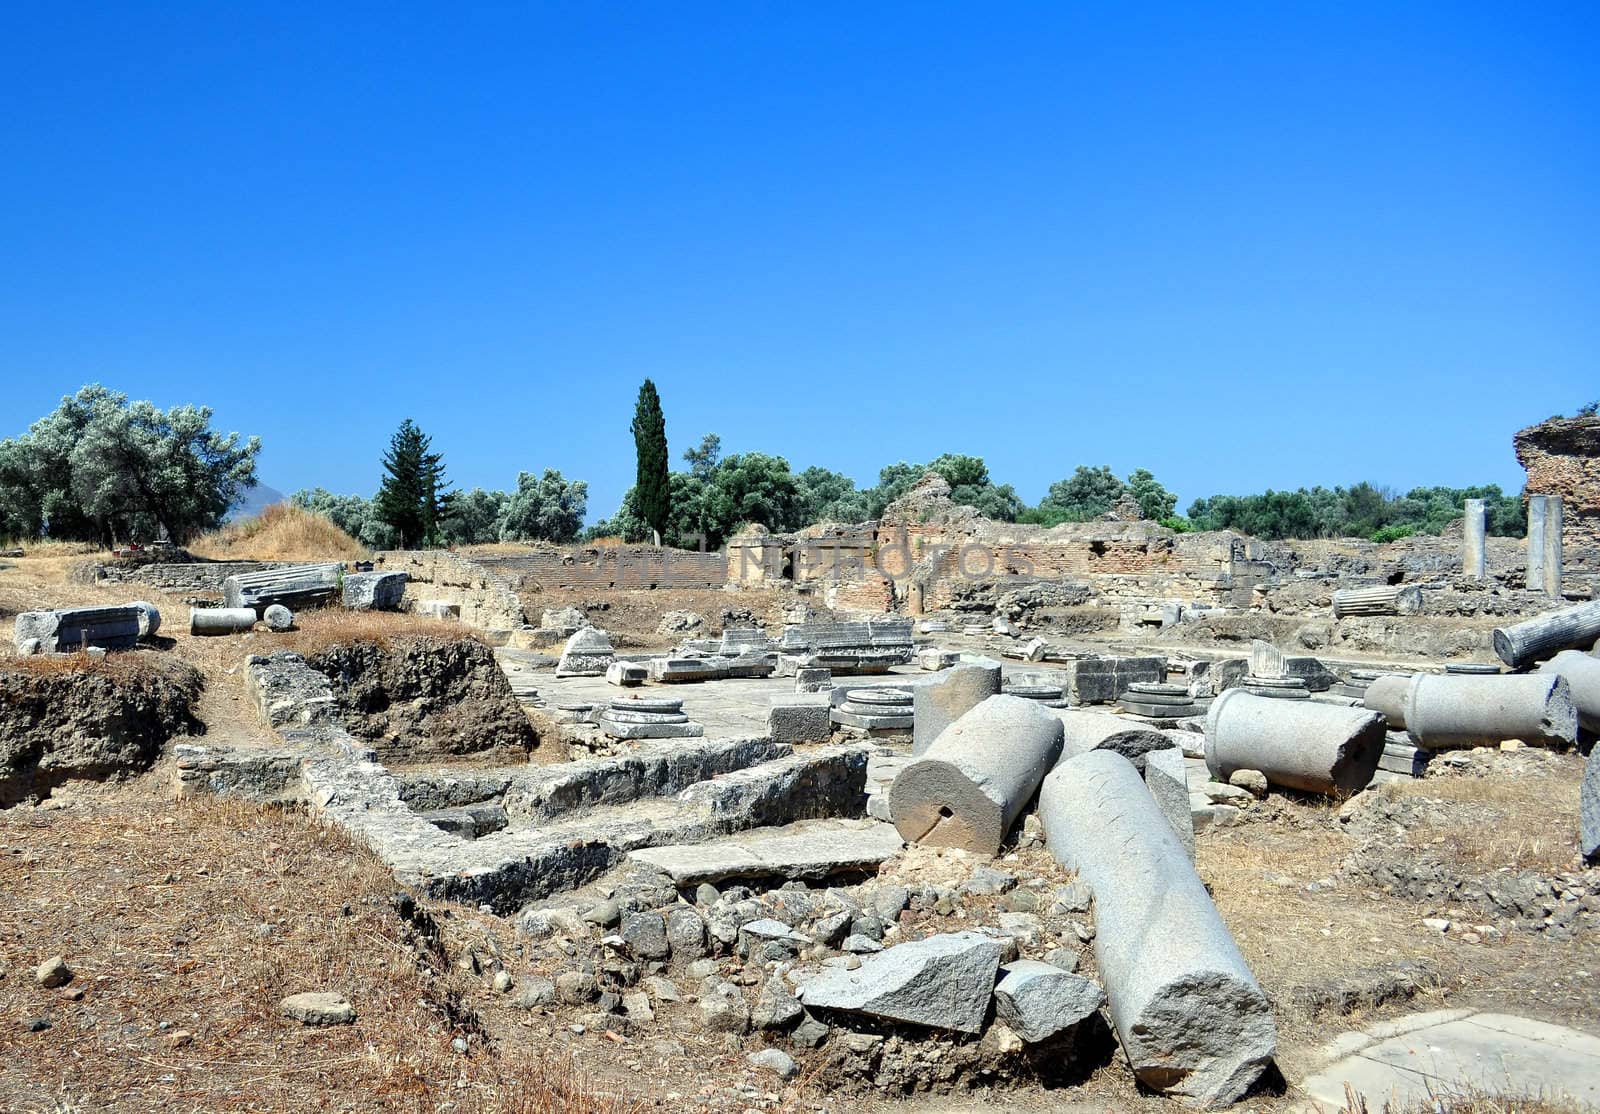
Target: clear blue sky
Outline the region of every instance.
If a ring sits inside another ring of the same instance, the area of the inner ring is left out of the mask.
[[[511,487],[518,471],[553,467],[591,482],[591,518],[610,513],[632,477],[631,409],[645,375],[662,390],[674,457],[704,434],[873,481],[881,464],[953,451],[981,455],[1031,503],[1077,463],[1150,468],[1181,497],[1340,482],[1521,485],[1509,438],[1515,429],[1600,396],[1600,7],[1590,3],[1388,4],[789,4],[525,5],[8,5],[0,16],[0,433],[13,434],[89,380],[159,402],[209,402],[220,426],[262,436],[261,477],[271,485],[371,493],[388,434],[408,415],[432,434],[457,485]]]

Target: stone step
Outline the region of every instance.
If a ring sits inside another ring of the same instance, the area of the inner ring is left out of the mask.
[[[508,819],[503,808],[496,804],[480,802],[457,807],[419,811],[418,815],[444,832],[471,840],[507,828]]]
[[[867,748],[863,746],[820,747],[693,781],[674,795],[639,794],[625,775],[609,785],[621,786],[622,801],[601,803],[585,793],[604,792],[607,782],[588,782],[584,791],[545,797],[546,804],[561,804],[553,816],[539,818],[507,808],[511,826],[468,840],[449,834],[399,801],[398,779],[373,763],[307,762],[305,771],[314,801],[372,847],[400,878],[438,897],[489,906],[497,913],[508,914],[528,902],[586,884],[617,865],[628,852],[647,847],[701,843],[744,830],[833,817],[859,817],[864,813]],[[359,782],[363,806],[343,807],[354,782]],[[388,792],[393,807],[371,807]],[[617,772],[615,760],[600,760]],[[647,763],[647,770],[671,768]]]
[[[699,843],[658,846],[629,852],[627,862],[660,870],[680,887],[749,879],[817,880],[841,873],[871,871],[903,849],[903,842],[893,825],[871,820],[817,820],[755,830]]]

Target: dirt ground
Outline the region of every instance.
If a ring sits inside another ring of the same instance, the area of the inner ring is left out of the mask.
[[[76,786],[41,804],[0,811],[0,1109],[20,1112],[214,1110],[616,1111],[653,1109],[958,1111],[1000,1101],[1020,1111],[1172,1111],[1173,1103],[1139,1093],[1110,1049],[1079,1088],[936,1097],[844,1096],[807,1068],[789,1085],[755,1073],[743,1059],[760,1038],[733,1049],[689,1023],[690,1005],[661,1010],[649,1031],[627,1038],[574,1029],[580,1009],[521,1010],[493,987],[494,973],[557,975],[531,961],[509,922],[460,906],[431,907],[438,934],[397,912],[395,881],[371,855],[306,815],[236,802],[176,799],[168,765],[122,785]],[[1600,942],[1589,932],[1558,939],[1468,907],[1435,907],[1384,892],[1348,867],[1362,840],[1334,802],[1275,795],[1246,809],[1244,824],[1200,833],[1197,867],[1278,1012],[1281,1072],[1291,1081],[1318,1065],[1317,1051],[1337,1034],[1382,1018],[1449,1006],[1492,1008],[1600,1032]],[[1487,759],[1481,771],[1430,778],[1381,792],[1420,799],[1417,822],[1394,835],[1387,852],[1399,860],[1429,859],[1466,875],[1573,872],[1578,756]],[[189,638],[181,599],[154,594],[165,620],[159,649],[198,666],[209,681],[198,710],[212,740],[272,743],[244,690],[240,665],[267,640]],[[718,627],[722,607],[753,608],[758,594],[697,593],[541,593],[529,604],[586,606],[600,623],[649,645],[663,609],[697,610]],[[41,606],[128,601],[128,588],[73,584],[66,573],[83,555],[46,554],[0,568],[0,632],[17,611]],[[306,989],[345,993],[359,1013],[355,1024],[312,1030],[278,1017],[279,998]],[[59,953],[75,971],[71,983],[50,991],[35,983],[33,968]],[[1266,1089],[1239,1108],[1267,1113],[1299,1105],[1282,1087]],[[1423,925],[1435,916],[1453,922],[1445,934]]]

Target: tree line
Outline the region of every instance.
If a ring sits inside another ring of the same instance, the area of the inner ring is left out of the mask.
[[[922,465],[900,461],[881,468],[876,485],[861,488],[847,475],[817,466],[794,472],[786,458],[755,452],[723,455],[721,438],[712,432],[681,454],[683,469],[671,470],[660,393],[649,379],[640,390],[632,427],[636,450],[636,484],[626,492],[616,513],[588,528],[585,538],[619,537],[628,542],[661,541],[674,545],[718,547],[746,523],[758,523],[777,533],[792,532],[820,522],[851,523],[874,519],[930,471],[939,473],[951,487],[951,500],[994,520],[1049,525],[1096,520],[1127,499],[1142,517],[1180,531],[1233,529],[1267,539],[1358,536],[1386,542],[1414,533],[1437,534],[1463,513],[1466,498],[1484,498],[1489,533],[1521,537],[1525,532],[1525,514],[1520,497],[1505,495],[1498,486],[1416,488],[1402,496],[1370,484],[1238,496],[1218,495],[1193,501],[1186,516],[1176,515],[1177,498],[1146,468],[1119,478],[1109,466],[1077,466],[1071,475],[1052,484],[1039,504],[1029,507],[1009,484],[995,483],[982,457],[946,453]]]
[[[587,510],[587,484],[580,480],[567,481],[559,471],[547,469],[541,474],[519,472],[515,491],[486,490],[478,486],[467,491],[449,489],[442,454],[433,450],[430,438],[409,418],[396,431],[382,460],[383,475],[378,492],[371,498],[335,494],[319,487],[295,492],[290,501],[324,516],[369,548],[396,549],[527,541],[571,542],[579,537]]]
[[[1527,528],[1522,499],[1493,485],[1463,488],[1417,487],[1401,495],[1369,483],[1196,499],[1180,517],[1176,497],[1146,468],[1120,478],[1107,466],[1079,466],[1029,507],[1010,484],[996,483],[982,457],[947,452],[924,463],[896,462],[880,468],[875,485],[860,487],[846,474],[815,465],[795,472],[785,458],[760,452],[724,453],[720,436],[708,433],[681,454],[682,468],[672,469],[660,394],[648,378],[640,389],[631,429],[636,447],[636,479],[613,514],[584,530],[588,485],[552,469],[519,473],[514,490],[450,490],[443,456],[417,424],[407,418],[389,441],[379,490],[370,498],[314,488],[297,491],[290,500],[327,518],[370,548],[392,548],[608,538],[716,548],[749,522],[784,534],[821,522],[853,523],[875,519],[931,470],[950,484],[952,500],[994,520],[1050,525],[1099,519],[1121,503],[1175,530],[1234,530],[1270,540],[1360,536],[1384,541],[1414,533],[1437,534],[1463,513],[1465,499],[1484,499],[1489,533],[1520,538]],[[166,536],[180,543],[219,525],[255,482],[260,440],[211,430],[212,410],[187,404],[166,410],[90,384],[17,437],[0,440],[0,537],[84,540],[108,544]]]

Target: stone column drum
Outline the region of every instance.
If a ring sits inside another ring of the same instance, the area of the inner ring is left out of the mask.
[[[1059,719],[1033,701],[998,694],[990,697],[949,726],[920,757],[908,764],[895,779],[889,793],[890,815],[898,831],[907,842],[958,848],[988,855],[996,854],[1013,821],[1023,810],[1060,755],[1063,733]]]
[[[1405,728],[1405,701],[1414,674],[1384,674],[1369,682],[1363,697],[1364,708],[1383,714],[1390,729],[1400,730]]]
[[[1481,581],[1486,577],[1486,505],[1483,499],[1469,499],[1465,501],[1463,566],[1464,576]]]
[[[1562,650],[1587,648],[1600,637],[1600,600],[1594,600],[1493,631],[1492,640],[1495,653],[1507,665],[1515,669],[1554,655]]]
[[[1212,775],[1223,782],[1240,769],[1258,770],[1273,784],[1315,793],[1356,792],[1368,786],[1382,757],[1386,731],[1384,717],[1376,711],[1311,702],[1267,699],[1233,688],[1214,701],[1207,715],[1205,749],[1207,765]]]
[[[914,718],[912,755],[922,755],[949,725],[989,697],[999,694],[1002,686],[1001,667],[998,662],[986,662],[959,664],[933,677],[918,680],[912,685]]]
[[[1041,789],[1040,811],[1050,852],[1090,886],[1094,897],[1096,959],[1119,1040],[1135,1075],[1144,1085],[1207,1109],[1227,1105],[1243,1095],[1271,1062],[1276,1050],[1276,1030],[1268,998],[1255,979],[1183,849],[1132,764],[1117,753],[1096,751],[1062,761]]]
[[[228,635],[250,631],[257,620],[257,613],[252,607],[192,608],[190,614],[190,635]]]
[[[1590,732],[1600,733],[1600,658],[1571,650],[1561,652],[1537,669],[1539,674],[1555,674],[1567,679],[1572,700],[1577,712],[1580,726]]]
[[[1553,674],[1504,675],[1492,676],[1419,674],[1410,682],[1405,703],[1406,730],[1415,746],[1428,750],[1493,744],[1505,740],[1572,744],[1576,739],[1577,715],[1566,678]]]

